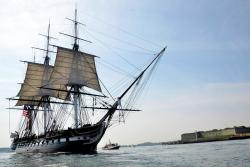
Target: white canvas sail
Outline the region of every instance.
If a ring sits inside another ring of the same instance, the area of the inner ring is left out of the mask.
[[[44,86],[48,84],[48,80],[52,72],[53,68],[53,66],[46,66],[46,68],[44,64],[41,64],[28,62],[27,69],[24,81],[18,94],[16,95],[18,96],[20,100],[18,100],[16,106],[19,106],[27,104],[37,105],[39,103],[35,102],[32,102],[32,100],[40,100],[42,96],[49,96],[54,97],[65,100],[66,93],[64,92],[60,92],[52,90],[43,89],[39,88]]]
[[[99,82],[96,70],[95,62],[94,60],[95,56],[93,55],[82,52],[74,51],[75,50],[59,47],[58,46],[56,58],[54,66],[52,73],[50,77],[50,84],[52,88],[58,88],[63,86],[64,85],[70,86],[73,85],[85,86],[93,89],[97,91],[101,92],[101,88]]]

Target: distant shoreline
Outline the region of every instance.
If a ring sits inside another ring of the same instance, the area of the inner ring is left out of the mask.
[[[250,127],[240,126],[235,126],[233,127],[221,129],[215,129],[207,131],[198,131],[191,133],[185,133],[181,135],[181,140],[170,141],[166,142],[160,142],[156,143],[150,142],[145,142],[140,144],[128,145],[124,145],[121,147],[127,147],[144,146],[163,145],[183,144],[195,143],[212,142],[220,141],[237,140],[249,139],[250,137]]]
[[[208,141],[196,142],[182,143],[181,140],[172,141],[164,142],[155,142],[157,143],[151,142],[147,142],[138,144],[128,145],[121,145],[121,147],[134,147],[149,146],[164,145],[170,145],[185,144],[189,144],[202,143],[215,142],[224,141],[228,141],[243,140],[250,139],[250,137],[246,138],[236,138],[232,139],[218,140],[212,140]]]

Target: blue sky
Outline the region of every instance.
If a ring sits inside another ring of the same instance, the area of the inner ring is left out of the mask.
[[[25,67],[19,60],[32,60],[34,53],[30,47],[34,46],[43,47],[44,43],[37,33],[45,33],[49,18],[51,22],[52,32],[59,40],[55,43],[70,47],[71,41],[59,35],[58,32],[72,32],[70,24],[64,17],[72,17],[74,8],[76,3],[78,7],[79,19],[88,25],[80,30],[80,36],[92,40],[94,44],[81,43],[83,51],[88,51],[101,57],[99,61],[105,60],[120,67],[131,74],[135,69],[118,56],[123,56],[131,63],[139,67],[152,58],[152,53],[159,51],[167,44],[168,48],[155,73],[149,88],[142,99],[140,105],[144,112],[130,114],[125,124],[113,127],[108,131],[101,144],[106,142],[109,138],[122,144],[132,144],[147,141],[165,141],[179,139],[181,133],[218,128],[243,125],[249,126],[250,92],[250,49],[249,45],[250,41],[250,2],[243,0],[236,1],[232,0],[191,1],[177,0],[173,1],[167,0],[146,0],[142,1],[124,0],[119,1],[111,0],[86,0],[82,1],[60,0],[48,1],[28,0],[23,2],[15,0],[5,1],[1,0],[0,17],[2,23],[0,27],[1,45],[0,49],[1,93],[0,102],[2,110],[0,114],[0,146],[6,146],[10,144],[8,136],[8,114],[6,97],[14,96],[19,88],[17,83],[22,81],[24,75]],[[119,81],[123,76],[117,76],[101,65],[98,65],[100,76],[107,85],[112,85],[111,81],[115,76]],[[41,53],[35,52],[37,61],[41,61],[43,57]],[[11,112],[11,119],[15,120],[18,114]],[[126,43],[128,42],[141,46],[144,50]],[[106,47],[96,39],[103,41],[111,48]],[[15,128],[15,122],[11,121],[11,129]],[[122,40],[123,42],[113,39],[115,38]],[[124,33],[124,30],[133,34]],[[146,40],[141,40],[136,35]]]

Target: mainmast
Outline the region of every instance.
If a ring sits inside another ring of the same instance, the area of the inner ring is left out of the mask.
[[[55,93],[53,91],[49,90],[45,90],[41,89],[41,87],[48,84],[51,73],[53,69],[53,66],[50,66],[49,63],[50,58],[49,57],[49,52],[54,52],[49,50],[50,40],[50,39],[54,37],[50,37],[50,22],[48,26],[48,31],[46,35],[40,34],[42,36],[46,37],[47,41],[47,45],[45,49],[33,47],[31,48],[45,51],[46,55],[45,56],[44,63],[42,64],[34,62],[22,61],[26,63],[27,63],[27,68],[24,80],[19,91],[17,95],[20,98],[16,99],[11,99],[13,100],[17,100],[16,106],[24,106],[24,112],[22,113],[29,113],[24,115],[27,119],[25,120],[28,120],[29,124],[28,128],[24,128],[29,130],[28,136],[29,135],[33,133],[31,133],[37,114],[38,109],[39,111],[39,107],[43,107],[44,108],[43,119],[44,133],[46,133],[47,128],[49,124],[50,119],[48,118],[52,118],[52,113],[48,111],[50,111],[50,98],[51,96],[56,97]]]
[[[50,21],[48,25],[47,35],[39,34],[41,35],[45,37],[46,37],[47,42],[46,45],[46,49],[34,48],[37,49],[42,50],[46,52],[45,58],[44,61],[44,69],[43,78],[43,82],[42,86],[48,84],[51,72],[51,68],[49,62],[50,61],[49,52],[54,52],[49,50],[50,43],[50,39],[57,39],[55,38],[50,36]],[[42,95],[41,100],[43,104],[42,105],[43,109],[44,107],[44,113],[43,117],[44,117],[43,121],[44,127],[44,133],[45,135],[48,129],[47,128],[50,122],[49,122],[52,117],[52,113],[49,111],[51,111],[50,106],[50,95],[48,94],[48,90],[41,89],[41,93]]]

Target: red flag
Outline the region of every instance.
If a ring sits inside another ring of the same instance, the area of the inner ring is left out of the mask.
[[[28,118],[30,117],[29,111],[28,111],[26,106],[25,105],[22,113],[22,115]]]

